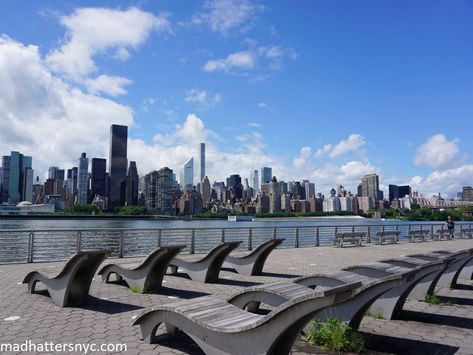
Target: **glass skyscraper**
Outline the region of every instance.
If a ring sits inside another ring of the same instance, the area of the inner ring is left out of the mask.
[[[200,181],[202,181],[205,176],[205,143],[200,143]]]
[[[261,184],[269,183],[272,179],[272,168],[268,167],[262,167],[261,170]]]
[[[125,204],[126,181],[127,167],[127,145],[128,127],[120,125],[111,125],[110,132],[109,168],[110,180],[109,210]]]
[[[92,199],[97,195],[104,197],[106,196],[106,159],[100,158],[93,158],[91,162],[91,195]]]
[[[82,153],[79,159],[78,173],[77,188],[77,204],[84,205],[88,203],[88,158],[86,157],[86,153]]]

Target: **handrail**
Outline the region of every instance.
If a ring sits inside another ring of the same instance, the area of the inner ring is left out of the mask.
[[[251,250],[267,239],[285,238],[285,242],[280,246],[287,248],[315,247],[331,245],[330,240],[337,232],[365,232],[367,244],[371,242],[371,236],[382,230],[395,230],[401,233],[399,240],[406,240],[412,231],[419,230],[432,233],[438,228],[444,228],[445,223],[441,222],[414,223],[399,223],[395,223],[308,225],[280,226],[257,226],[245,225],[217,227],[135,228],[60,228],[0,229],[0,263],[48,261],[67,259],[70,255],[81,250],[104,249],[110,250],[113,256],[118,257],[141,256],[146,255],[158,246],[174,244],[187,244],[186,253],[204,253],[220,242],[242,240],[239,250]],[[471,222],[457,222],[457,230],[471,229],[473,225]]]

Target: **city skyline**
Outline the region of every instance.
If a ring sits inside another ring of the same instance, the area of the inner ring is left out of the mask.
[[[307,179],[316,183],[316,191],[326,192],[341,184],[354,193],[361,177],[374,173],[379,174],[380,188],[387,195],[389,184],[408,185],[428,196],[439,193],[450,198],[473,181],[471,126],[472,73],[470,59],[473,53],[470,39],[473,27],[466,14],[471,13],[473,5],[467,1],[430,3],[401,1],[389,6],[373,1],[350,3],[311,2],[209,1],[192,3],[185,6],[167,1],[159,3],[111,2],[92,8],[81,2],[62,4],[46,1],[25,8],[17,3],[4,4],[0,16],[0,75],[7,84],[0,87],[0,153],[7,156],[13,150],[34,158],[33,171],[44,180],[50,166],[74,167],[82,151],[92,158],[108,158],[108,131],[111,124],[128,125],[128,161],[136,161],[140,177],[166,166],[178,173],[189,158],[200,159],[199,143],[205,142],[206,175],[213,181],[223,181],[236,172],[243,179],[265,166],[271,167],[278,179],[286,181]]]

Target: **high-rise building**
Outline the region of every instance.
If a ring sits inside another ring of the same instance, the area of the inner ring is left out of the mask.
[[[94,199],[97,195],[103,198],[107,197],[106,196],[106,159],[102,158],[92,158],[91,163],[91,198]]]
[[[138,192],[139,178],[135,161],[131,161],[129,166],[127,178],[126,183],[126,205],[138,205]]]
[[[205,143],[200,143],[200,181],[202,181],[206,175],[205,172]]]
[[[0,167],[0,204],[3,203],[3,167]]]
[[[157,171],[156,196],[156,204],[155,208],[157,209],[159,214],[163,214],[168,215],[172,214],[172,199],[173,177],[173,170],[165,167]]]
[[[228,189],[233,191],[233,196],[237,199],[241,199],[243,194],[243,186],[241,182],[241,178],[239,174],[234,174],[227,178],[226,184]]]
[[[462,200],[467,201],[473,201],[473,187],[469,186],[464,186],[462,190]]]
[[[200,184],[200,192],[202,196],[203,202],[204,204],[210,200],[211,189],[210,186],[210,182],[207,176],[206,177],[205,175]]]
[[[268,167],[262,167],[261,170],[261,184],[268,183],[271,181],[272,177],[272,168]]]
[[[187,191],[189,191],[193,189],[194,185],[193,181],[194,173],[194,158],[190,158],[184,165],[181,177],[181,186],[182,190]]]
[[[303,185],[305,189],[305,190],[306,199],[310,199],[309,198],[314,196],[315,194],[315,184],[310,182],[306,180],[303,181]]]
[[[370,197],[374,200],[372,201],[377,201],[382,200],[382,197],[381,192],[379,189],[379,178],[377,174],[371,174],[364,176],[362,179],[362,196],[365,197]]]
[[[12,204],[17,204],[22,201],[27,201],[32,202],[32,186],[33,180],[32,161],[32,157],[23,155],[16,151],[12,151],[9,157],[4,156],[2,160],[2,165],[4,170],[3,175],[4,175],[3,180],[3,201]]]
[[[83,205],[88,203],[88,158],[86,157],[86,153],[82,153],[80,159],[79,157],[78,166],[77,191],[77,204]]]
[[[258,170],[253,170],[250,177],[251,185],[253,187],[254,191],[255,194],[259,192],[260,191],[259,182],[259,175]]]
[[[48,173],[48,178],[51,179],[56,179],[56,173],[58,169],[59,171],[59,167],[55,166],[51,166],[50,168],[49,166]]]
[[[388,186],[389,190],[389,201],[391,202],[394,200],[402,198],[407,195],[411,195],[411,189],[409,185],[402,186],[394,185],[390,185]]]
[[[120,125],[111,125],[110,130],[110,140],[109,163],[110,186],[109,209],[124,205],[125,203],[126,182],[127,164],[127,147],[128,127]]]

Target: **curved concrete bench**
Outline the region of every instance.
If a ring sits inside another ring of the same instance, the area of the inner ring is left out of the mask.
[[[22,283],[27,284],[29,293],[34,293],[37,282],[41,282],[47,290],[54,304],[61,307],[69,305],[78,306],[85,305],[87,302],[88,295],[93,276],[100,265],[110,254],[108,251],[92,251],[88,252],[79,252],[72,256],[67,262],[62,270],[57,276],[50,278],[38,271],[34,271],[27,274]]]
[[[192,280],[207,283],[213,283],[217,282],[222,265],[229,253],[238,247],[243,242],[239,241],[235,241],[229,242],[222,243],[213,248],[205,257],[198,261],[194,262],[189,262],[181,259],[175,258],[170,262],[169,267],[171,271],[171,274],[177,274],[178,268],[181,268],[183,272],[187,273]]]
[[[158,326],[164,322],[168,333],[173,334],[178,328],[191,337],[206,354],[287,354],[303,326],[313,318],[315,314],[326,308],[347,300],[354,296],[354,289],[359,287],[360,283],[354,283],[319,292],[314,291],[310,294],[292,299],[276,308],[266,315],[259,315],[245,311],[214,296],[206,296],[159,306],[142,314],[134,321],[133,325],[139,325],[144,340],[153,343]]]
[[[109,264],[104,266],[98,273],[102,278],[103,282],[109,283],[110,275],[115,274],[118,280],[126,279],[125,280],[130,288],[140,291],[142,293],[157,293],[161,287],[163,278],[169,263],[174,257],[186,247],[185,245],[176,245],[172,246],[167,246],[158,248],[148,255],[142,263],[133,269],[123,267],[116,264]]]
[[[266,260],[269,255],[276,247],[282,243],[286,239],[280,238],[282,239],[272,239],[265,242],[260,245],[251,253],[245,256],[241,257],[234,257],[230,255],[226,258],[226,263],[238,273],[240,274],[252,276],[257,275],[261,275]]]
[[[377,298],[392,288],[405,283],[405,278],[402,274],[388,275],[377,278],[373,278],[358,274],[346,271],[339,271],[331,274],[316,274],[299,278],[293,281],[281,282],[252,287],[246,289],[229,298],[227,301],[242,309],[246,309],[251,312],[256,311],[260,304],[263,303],[276,307],[301,295],[310,295],[313,290],[322,287],[334,288],[353,283],[360,283],[360,287],[356,289],[354,297],[347,300],[332,307],[328,307],[315,314],[317,318],[323,321],[331,317],[336,317],[344,322],[349,323],[352,329],[357,329],[366,311]]]

